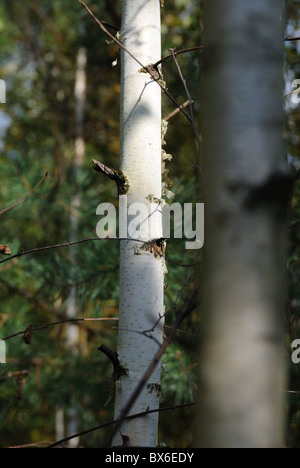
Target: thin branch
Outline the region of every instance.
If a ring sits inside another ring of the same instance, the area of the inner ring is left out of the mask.
[[[102,318],[85,318],[69,319],[65,319],[50,323],[32,328],[31,331],[34,331],[48,328],[55,325],[64,323],[69,322],[94,321],[119,321],[119,317],[104,317]],[[25,334],[28,327],[26,329],[2,338],[0,338],[0,341],[4,341],[12,338],[18,336],[23,335]],[[177,328],[177,332],[180,333],[190,336],[199,336],[191,333],[184,330],[178,329]],[[172,331],[173,327],[174,326],[168,325],[164,325],[164,330],[166,330],[166,332]],[[133,332],[140,333],[133,330],[131,331]],[[113,329],[118,327],[112,327]]]
[[[124,190],[126,193],[126,187],[127,183],[126,179],[121,171],[118,171],[107,166],[95,159],[92,159],[93,165],[94,163],[93,169],[98,172],[108,177],[116,183],[118,191],[118,193],[123,193]]]
[[[181,80],[184,86],[187,96],[189,103],[190,112],[190,116],[193,122],[193,126],[195,127],[194,121],[193,106],[193,102],[190,95],[187,85],[186,79],[184,78],[180,67],[178,61],[176,57],[175,49],[171,47],[170,51],[176,66]],[[197,129],[196,132],[197,134]]]
[[[47,446],[51,442],[47,441],[41,441],[33,443],[19,445],[17,446],[9,446],[6,448],[31,448],[35,447],[40,448]]]
[[[19,253],[12,255],[9,257],[5,259],[0,261],[0,264],[4,263],[7,261],[26,255],[47,250],[64,247],[70,247],[70,246],[86,242],[90,240],[96,240],[96,238],[86,238],[88,239],[83,239],[78,241],[74,241],[66,243],[55,244],[32,249],[25,251],[20,251]]]
[[[134,330],[126,328],[122,328],[121,330],[125,330],[132,333],[142,334],[148,338],[153,339],[158,345],[160,348],[161,344],[156,338],[154,338],[151,334],[155,329],[159,322],[164,318],[172,311],[176,310],[177,303],[185,288],[192,273],[192,269],[188,273],[184,283],[180,290],[178,291],[175,299],[171,307],[163,315],[158,318],[152,328],[147,330],[141,331]],[[185,334],[189,336],[199,336],[177,328],[176,332]],[[164,330],[166,334],[172,332],[173,326],[169,326],[164,324]],[[120,330],[120,327],[117,328]],[[198,257],[198,252],[197,255]],[[115,328],[117,327],[112,327]]]
[[[296,93],[299,93],[299,87],[296,88],[296,89],[282,96],[284,98],[288,97],[289,96]]]
[[[107,30],[105,26],[103,21],[99,20],[90,9],[83,0],[78,0],[84,7],[88,12],[90,15],[96,22],[104,33],[108,35],[116,44],[130,55],[140,66],[144,68],[143,64],[128,50],[126,48],[116,37]]]
[[[176,305],[183,291],[187,284],[192,272],[192,270],[190,270],[181,289],[178,291],[175,299],[170,309],[162,315],[160,315],[151,329],[146,330],[142,332],[138,332],[136,333],[141,333],[146,336],[152,339],[154,339],[154,337],[148,334],[150,334],[154,331],[156,327],[161,320],[166,317],[167,314],[176,309]],[[160,342],[159,342],[155,339],[159,346],[161,345]],[[164,325],[164,330],[166,327],[166,325]],[[168,327],[171,329],[172,331],[172,327]]]
[[[164,120],[168,122],[169,121],[174,117],[181,111],[179,110],[181,109],[177,108],[175,110],[171,112],[168,116],[164,117]],[[183,109],[184,109],[189,106],[189,100],[187,100],[179,107]]]
[[[104,447],[110,447],[113,438],[116,433],[120,428],[124,420],[141,392],[148,381],[154,370],[160,361],[162,356],[173,339],[175,337],[177,329],[185,318],[191,311],[191,305],[200,287],[200,283],[198,283],[193,289],[190,294],[182,308],[171,333],[167,337],[165,341],[155,355],[152,361],[148,367],[142,378],[133,392],[127,403],[121,411],[120,415],[115,424],[113,429],[109,435],[105,440]]]
[[[113,376],[114,380],[118,380],[122,375],[126,375],[127,374],[127,370],[122,367],[119,361],[118,353],[111,350],[106,346],[104,344],[100,345],[97,349],[105,354],[111,361],[113,365],[114,373],[113,371]]]
[[[80,240],[69,242],[51,245],[41,247],[32,249],[25,251],[20,251],[18,254],[12,255],[0,261],[0,264],[4,263],[13,259],[26,255],[52,249],[65,247],[69,248],[74,245],[85,243],[91,241],[102,241],[106,240],[121,241],[126,241],[139,242],[152,247],[156,251],[159,256],[172,263],[182,267],[192,267],[196,265],[195,263],[189,264],[183,264],[169,258],[164,255],[157,249],[155,245],[155,241],[153,242],[149,241],[149,242],[138,239],[130,238],[112,238],[108,237],[104,238],[95,237],[89,237]]]
[[[124,417],[126,418],[123,419],[128,420],[133,419],[157,412],[161,412],[180,409],[186,407],[195,406],[197,403],[186,403],[177,405],[166,407],[145,411]],[[89,429],[69,436],[63,439],[57,441],[49,445],[47,448],[53,448],[59,445],[61,445],[65,442],[72,439],[89,433],[115,424],[118,420],[115,420]]]
[[[118,32],[120,29],[119,27],[111,24],[104,21],[102,21],[102,23],[106,28],[106,26],[111,28]]]
[[[203,50],[203,46],[195,46],[190,48],[179,50],[181,51],[176,51],[175,54],[176,56],[181,54],[196,50]],[[172,53],[165,56],[154,64],[153,65],[154,69],[155,68],[164,61],[170,58],[172,58]]]
[[[31,328],[31,331],[34,331],[48,328],[55,325],[64,323],[68,322],[72,322],[89,321],[116,321],[120,320],[116,317],[108,317],[102,318],[104,317],[100,318],[87,318],[67,319],[61,320],[43,325]],[[28,326],[25,330],[18,332],[0,339],[2,341],[15,337],[19,335],[24,335],[24,334],[28,328]]]
[[[300,40],[300,37],[286,37],[285,36],[284,41],[295,41]]]
[[[173,47],[170,51],[176,66],[181,80],[184,86],[189,103],[190,112],[190,116],[195,135],[197,140],[198,145],[199,159],[201,163],[201,143],[199,135],[198,130],[195,123],[193,108],[193,102],[190,95],[186,80],[183,76],[182,72],[177,59],[176,56],[175,50]]]
[[[47,171],[44,176],[42,178],[28,194],[21,200],[9,206],[1,211],[0,210],[0,215],[11,209],[20,204],[26,201],[29,197],[43,181],[47,178],[48,174]]]

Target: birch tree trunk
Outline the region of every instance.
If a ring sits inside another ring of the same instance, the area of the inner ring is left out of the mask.
[[[148,73],[141,73],[141,66],[127,52],[122,52],[121,91],[121,169],[127,180],[128,192],[120,197],[120,210],[124,213],[128,211],[128,220],[125,215],[120,222],[119,236],[146,241],[153,241],[162,237],[161,206],[161,89]],[[120,363],[126,374],[119,377],[116,382],[115,418],[117,418],[154,356],[162,340],[163,320],[163,300],[164,262],[149,245],[134,241],[121,241],[120,252],[120,306],[119,317],[118,352]],[[121,39],[126,48],[145,66],[154,63],[160,59],[161,50],[160,23],[160,5],[158,0],[123,0]],[[157,445],[158,412],[143,417],[124,422],[113,441],[113,446],[121,446],[124,442],[131,446],[153,446]],[[135,413],[158,408],[160,393],[160,367],[159,365],[132,408],[131,413]],[[143,333],[152,329],[150,334]]]
[[[204,106],[203,115],[205,215],[205,256],[204,323],[202,355],[200,360],[201,376],[200,447],[280,447],[283,433],[285,374],[283,363],[284,256],[284,222],[288,183],[285,173],[282,133],[283,126],[282,79],[283,69],[282,0],[277,0],[205,0],[204,5],[204,75],[203,92]]]

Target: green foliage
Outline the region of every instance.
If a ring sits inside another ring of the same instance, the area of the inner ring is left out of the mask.
[[[197,387],[195,376],[195,370],[197,367],[196,357],[190,352],[188,353],[186,348],[183,344],[173,343],[168,348],[164,356],[162,379],[163,399],[176,405],[197,401],[196,395]],[[178,333],[180,336],[180,331]]]

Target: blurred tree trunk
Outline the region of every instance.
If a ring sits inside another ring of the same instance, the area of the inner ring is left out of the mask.
[[[282,101],[283,79],[283,47],[282,0],[276,0],[213,0],[205,0],[204,5],[204,54],[203,93],[204,105],[203,114],[205,217],[205,284],[203,305],[204,317],[203,344],[200,364],[201,370],[200,447],[279,447],[282,443],[283,432],[285,375],[283,363],[283,317],[285,282],[284,269],[285,239],[284,230],[285,210],[288,194],[288,181],[285,173],[283,139],[283,105]]]
[[[133,210],[127,221],[125,219],[120,222],[120,237],[128,237],[140,239],[144,241],[153,241],[162,237],[162,225],[160,204],[161,190],[161,89],[148,73],[141,73],[141,66],[127,52],[122,52],[121,93],[121,168],[128,182],[128,192],[120,197],[120,205]],[[163,320],[163,303],[164,261],[146,244],[133,241],[121,241],[120,252],[120,307],[119,316],[118,353],[121,365],[126,373],[117,377],[116,386],[115,419],[119,415],[153,358],[162,340]],[[126,48],[145,66],[154,63],[161,58],[160,6],[159,0],[123,0],[121,39]],[[153,446],[157,445],[158,413],[149,415],[123,423],[113,442],[116,447],[125,444],[132,446]],[[131,413],[135,413],[158,408],[160,393],[160,366],[157,367],[132,408]],[[144,332],[153,329],[147,337]],[[133,219],[138,215],[140,219]]]
[[[78,240],[79,236],[80,213],[81,203],[80,171],[83,165],[85,156],[85,143],[83,133],[83,125],[84,113],[86,102],[86,48],[80,47],[77,54],[76,70],[74,96],[75,100],[75,142],[73,168],[73,192],[70,205],[70,242]],[[67,302],[66,314],[68,318],[72,319],[77,317],[77,287],[73,283],[70,288],[69,294]],[[66,337],[67,345],[71,348],[78,347],[79,331],[78,326],[70,323],[67,328]],[[70,250],[71,266],[71,274],[72,282],[74,283],[73,277],[74,273],[77,254],[77,248]]]
[[[85,151],[85,144],[83,132],[83,126],[84,114],[86,103],[86,60],[87,62],[86,49],[83,47],[79,47],[77,55],[74,96],[75,102],[75,142],[73,168],[73,175],[74,191],[71,199],[70,208],[70,241],[76,241],[79,237],[80,214],[81,204],[81,191],[80,172],[84,163]],[[75,273],[78,250],[76,247],[70,250],[71,269],[70,274],[72,283],[70,288],[66,306],[66,314],[68,318],[73,319],[78,318],[78,294],[77,287],[75,283]],[[77,354],[79,347],[79,329],[77,325],[69,323],[66,327],[66,345],[73,354]],[[66,437],[78,432],[78,425],[79,417],[78,412],[75,406],[70,406],[66,412]],[[73,448],[77,447],[79,443],[79,438],[73,438],[69,441],[68,445]]]

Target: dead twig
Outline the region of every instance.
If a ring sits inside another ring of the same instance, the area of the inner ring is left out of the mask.
[[[284,41],[295,41],[300,40],[300,37],[286,37],[285,36]]]
[[[11,260],[30,254],[53,249],[66,247],[69,248],[74,245],[85,243],[91,241],[102,241],[106,240],[121,241],[128,241],[139,242],[150,246],[156,251],[158,255],[164,258],[165,260],[182,267],[192,267],[197,265],[195,263],[187,264],[183,264],[165,256],[154,246],[155,242],[150,242],[144,241],[140,239],[128,238],[111,238],[107,237],[105,238],[93,237],[89,237],[80,240],[69,242],[51,245],[36,248],[25,251],[21,251],[18,253],[10,256],[0,261],[0,264],[4,263]]]
[[[0,215],[13,208],[24,202],[26,202],[29,197],[37,188],[47,177],[48,175],[47,171],[44,176],[42,178],[28,194],[21,200],[9,206],[1,211],[0,210]]]
[[[73,323],[77,322],[86,321],[118,321],[118,317],[104,317],[100,318],[83,318],[65,319],[54,322],[39,326],[36,327],[28,326],[25,330],[17,332],[8,336],[1,338],[2,341],[7,340],[20,335],[23,335],[25,343],[29,344],[32,336],[32,332],[38,330],[45,329],[55,325],[64,323],[69,322],[73,322]]]
[[[69,436],[63,439],[57,441],[49,445],[47,448],[53,448],[66,442],[74,438],[85,435],[89,433],[115,424],[118,420],[114,420],[103,424],[75,434]],[[187,403],[166,407],[150,410],[145,411],[124,417],[126,418],[123,419],[128,420],[133,419],[157,412],[162,412],[166,411],[175,410],[196,405],[196,403]]]
[[[170,113],[170,114],[163,118],[167,122],[171,120],[174,117],[181,111],[179,110],[181,109],[177,108],[175,110]],[[179,107],[183,109],[184,109],[189,106],[189,100],[187,100]]]
[[[120,194],[126,193],[127,187],[128,187],[126,179],[122,172],[111,168],[98,161],[99,160],[92,159],[93,165],[94,163],[93,169],[98,172],[108,177],[115,182],[117,186],[118,192]]]
[[[195,46],[190,48],[179,50],[181,51],[175,51],[175,54],[176,56],[181,54],[186,53],[197,50],[203,50],[203,46]],[[170,53],[162,58],[154,64],[153,65],[154,68],[157,68],[157,66],[166,60],[167,60],[173,57],[172,53]]]
[[[190,113],[190,117],[192,125],[196,138],[198,144],[198,148],[199,162],[201,158],[201,143],[199,135],[198,130],[195,123],[193,107],[193,102],[190,95],[186,80],[183,76],[179,63],[176,57],[176,53],[174,48],[171,48],[170,51],[177,69],[181,80],[185,89],[187,97],[188,97]]]

